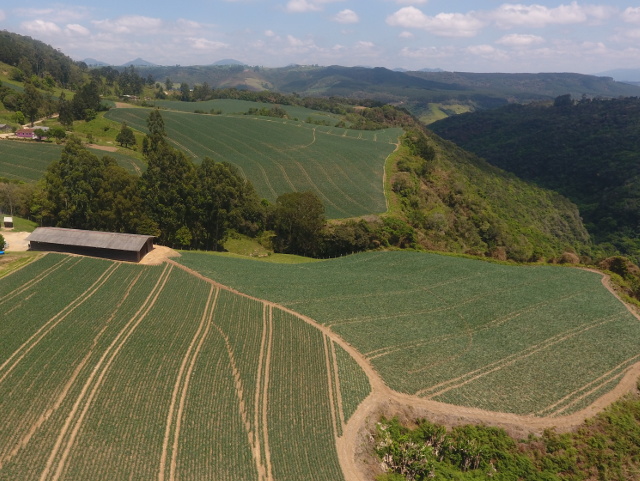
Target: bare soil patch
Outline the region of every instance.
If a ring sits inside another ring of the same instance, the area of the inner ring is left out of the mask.
[[[28,242],[26,239],[30,233],[28,232],[18,232],[8,231],[2,230],[0,233],[4,238],[9,245],[6,252],[15,251],[28,251]]]
[[[87,144],[87,147],[98,150],[106,151],[111,152],[117,152],[117,147],[111,146],[107,146],[95,144]]]
[[[159,245],[154,245],[154,249],[144,256],[140,262],[140,264],[145,265],[160,265],[166,260],[172,257],[180,257],[180,254],[176,251],[168,247]]]

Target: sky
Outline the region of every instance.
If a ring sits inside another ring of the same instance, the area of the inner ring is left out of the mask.
[[[291,64],[361,66],[411,69],[438,68],[449,71],[486,72],[572,72],[592,74],[618,68],[640,68],[640,9],[637,0],[599,0],[599,4],[573,1],[540,0],[534,3],[485,0],[191,0],[183,2],[151,2],[135,0],[84,0],[82,4],[42,2],[36,1],[0,5],[0,29],[30,36],[49,44],[76,60],[92,58],[118,66],[139,57],[160,65],[207,65],[222,59],[235,59],[252,66],[279,67]]]

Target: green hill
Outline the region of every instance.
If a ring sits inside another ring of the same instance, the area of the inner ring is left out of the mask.
[[[640,101],[637,97],[611,100],[583,100],[573,104],[564,96],[565,103],[555,106],[547,104],[515,105],[495,110],[478,112],[448,118],[430,126],[435,132],[492,163],[521,177],[562,193],[578,205],[586,226],[596,242],[609,246],[640,259],[639,227],[640,223],[640,138],[637,133],[640,126]]]

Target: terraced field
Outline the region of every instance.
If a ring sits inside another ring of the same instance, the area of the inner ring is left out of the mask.
[[[0,144],[0,177],[30,182],[36,181],[42,177],[50,163],[60,158],[63,147],[59,145],[42,143],[2,140]],[[144,164],[137,159],[115,152],[108,152],[96,149],[88,149],[94,154],[100,158],[107,155],[113,158],[122,166],[131,172],[140,173],[144,168]]]
[[[579,411],[613,388],[630,368],[640,361],[640,321],[603,286],[601,274],[583,270],[551,266],[511,266],[432,254],[405,252],[366,253],[317,263],[293,265],[266,264],[248,260],[185,252],[179,262],[217,281],[254,296],[271,300],[310,317],[327,326],[362,353],[391,388],[420,398],[487,410],[542,417],[567,415]]]
[[[239,480],[269,481],[310,479],[331,481],[344,479],[336,447],[343,428],[357,405],[370,393],[365,376],[347,352],[316,327],[268,303],[235,294],[171,264],[153,267],[50,254],[1,279],[0,318],[0,479],[71,480]]]
[[[313,190],[323,200],[329,218],[343,218],[385,212],[386,206],[383,190],[384,162],[393,149],[402,130],[396,129],[382,132],[368,131],[356,131],[331,127],[312,126],[306,123],[261,117],[237,116],[214,116],[166,111],[162,113],[170,140],[196,160],[209,157],[217,161],[228,161],[238,166],[244,176],[252,182],[261,196],[273,201],[284,192]],[[106,117],[117,122],[124,122],[140,131],[146,131],[147,109],[115,109],[107,112]]]

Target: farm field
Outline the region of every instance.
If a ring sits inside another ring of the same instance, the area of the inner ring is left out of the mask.
[[[30,182],[40,180],[50,163],[59,159],[64,146],[53,144],[3,140],[0,144],[0,177]],[[100,158],[107,155],[115,159],[121,166],[134,173],[140,173],[144,168],[143,163],[136,159],[116,152],[108,152],[96,149],[88,149],[94,154]]]
[[[287,265],[269,264],[234,258],[185,252],[178,261],[214,280],[256,297],[276,302],[326,325],[364,355],[390,388],[425,399],[487,410],[542,417],[567,415],[581,410],[612,389],[632,366],[640,361],[640,321],[627,310],[626,306],[603,286],[601,274],[579,269],[551,266],[510,266],[462,258],[412,252],[373,252],[308,264]]]
[[[344,426],[360,402],[370,393],[366,378],[356,362],[320,329],[273,305],[225,290],[170,263],[159,266],[145,266],[56,254],[49,254],[0,279],[2,317],[0,332],[0,479],[79,480],[125,479],[297,481],[307,479],[334,481],[344,479],[335,446]]]
[[[208,113],[212,111],[217,111],[223,114],[243,114],[247,112],[251,109],[273,108],[275,104],[232,99],[216,99],[206,101],[188,102],[165,100],[156,100],[152,103],[159,108],[186,112],[193,112],[197,111]],[[301,121],[306,121],[310,116],[313,120],[326,121],[334,125],[341,119],[341,115],[319,111],[298,106],[286,105],[278,105],[286,111],[290,119],[297,119]]]
[[[217,161],[227,161],[238,166],[244,177],[251,181],[261,196],[272,201],[285,192],[312,190],[321,198],[329,218],[344,218],[386,212],[386,205],[383,190],[384,161],[394,149],[401,130],[396,128],[384,132],[344,130],[264,117],[236,116],[216,116],[164,111],[163,116],[169,139],[197,161],[207,156]],[[124,122],[136,129],[146,132],[147,109],[122,109],[108,111],[105,117],[118,122]]]

